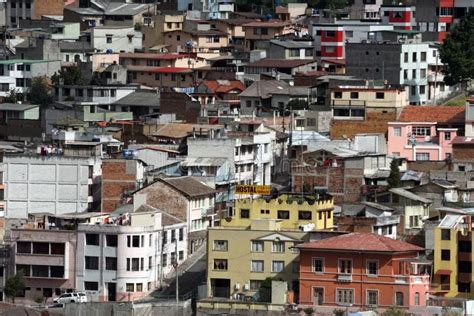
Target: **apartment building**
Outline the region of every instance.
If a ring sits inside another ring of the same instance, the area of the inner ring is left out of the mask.
[[[344,136],[351,138],[360,133],[380,133],[385,134],[387,130],[387,123],[398,118],[404,106],[408,103],[405,88],[398,86],[391,86],[377,85],[367,82],[365,86],[340,85],[331,88],[329,100],[332,112],[332,119],[330,133],[332,139],[338,139]]]
[[[397,156],[405,158],[411,161],[438,161],[451,160],[453,152],[453,142],[462,129],[465,111],[464,107],[433,106],[429,106],[421,108],[414,106],[408,106],[403,109],[398,121],[388,122],[388,153]]]
[[[186,223],[171,215],[146,205],[142,205],[132,212],[119,209],[108,217],[103,223],[86,223],[78,225],[77,232],[76,276],[78,290],[86,292],[92,301],[128,301],[140,299],[162,284],[162,279],[175,269],[173,265],[182,263],[187,257],[187,232]]]
[[[415,23],[415,7],[410,5],[398,4],[394,4],[390,5],[382,5],[380,8],[380,16],[382,23],[387,24],[393,25],[394,29],[401,30],[411,30]]]
[[[144,38],[143,47],[150,48],[154,49],[164,45],[164,39],[168,32],[182,30],[185,17],[184,15],[179,13],[173,14],[162,14],[156,15],[152,17],[153,21],[152,23],[144,25],[143,32]]]
[[[220,222],[220,226],[225,227],[250,227],[254,220],[270,219],[279,221],[279,226],[282,229],[295,230],[302,229],[307,226],[309,230],[331,230],[333,227],[333,212],[334,208],[332,195],[324,193],[319,194],[307,195],[295,194],[281,194],[270,199],[260,198],[242,198],[235,201],[234,209],[229,209],[226,215]]]
[[[142,49],[143,33],[135,30],[133,26],[96,26],[90,30],[91,47],[97,52],[132,52]]]
[[[19,27],[22,20],[41,20],[43,15],[62,15],[64,7],[68,4],[65,0],[15,0],[13,1],[7,1],[5,15],[6,13],[6,21],[7,25],[13,28]]]
[[[163,178],[158,180],[148,185],[133,193],[133,200],[136,206],[145,203],[155,208],[164,210],[171,215],[185,222],[188,234],[189,246],[188,253],[192,253],[205,242],[205,232],[208,227],[213,227],[217,219],[215,212],[215,190],[194,177],[188,176],[183,177]]]
[[[430,278],[430,262],[419,259],[419,254],[423,249],[412,244],[378,235],[367,233],[351,233],[308,242],[295,246],[300,252],[300,305],[324,306],[343,308],[349,311],[364,308],[387,308],[393,306],[405,309],[416,308],[420,306],[426,306],[426,300],[429,294]]]
[[[314,49],[310,42],[289,40],[284,40],[274,39],[270,41],[268,49],[267,47],[267,57],[271,59],[314,59]]]
[[[435,295],[450,297],[456,297],[471,298],[473,290],[472,265],[472,221],[471,214],[462,212],[455,214],[446,214],[434,231],[434,268],[432,289]]]
[[[31,213],[49,212],[53,214],[61,214],[75,212],[81,212],[93,209],[100,199],[98,184],[101,175],[100,158],[94,157],[77,157],[54,155],[44,155],[35,153],[31,154],[7,155],[3,158],[4,169],[5,201],[5,218],[27,218]]]
[[[430,67],[433,63],[430,57],[437,54],[437,49],[433,46],[426,42],[421,42],[419,35],[417,35],[411,39],[402,39],[400,34],[398,42],[392,41],[361,43],[350,43],[346,44],[346,74],[369,80],[383,80],[393,85],[405,85],[407,90],[408,97],[410,104],[417,105],[426,104],[436,97],[429,94],[430,86],[435,85],[441,88],[441,83],[436,76],[430,76]]]
[[[278,37],[286,34],[290,34],[294,32],[292,25],[290,21],[270,20],[268,21],[253,21],[242,25],[243,29],[245,33],[245,51],[251,51],[257,49],[265,49],[269,45],[269,41]]]
[[[238,299],[242,300],[246,297],[252,297],[257,293],[264,280],[269,277],[278,278],[288,283],[291,291],[298,293],[298,283],[299,254],[292,247],[306,239],[309,233],[296,229],[283,228],[278,220],[265,218],[251,220],[249,226],[214,227],[207,230],[207,284],[209,291],[208,297],[217,297]]]

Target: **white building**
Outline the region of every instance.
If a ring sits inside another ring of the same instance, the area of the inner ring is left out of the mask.
[[[113,213],[102,224],[82,224],[78,225],[76,264],[76,279],[77,289],[86,292],[91,301],[127,301],[142,298],[161,284],[162,280],[175,270],[173,263],[181,264],[187,257],[187,236],[186,223],[166,213],[147,205],[143,205],[134,212],[122,211]]]
[[[98,26],[91,29],[91,40],[92,48],[99,52],[132,52],[143,48],[142,44],[143,40],[143,33],[136,31],[133,27],[113,26]]]
[[[101,175],[101,160],[93,157],[71,157],[52,155],[45,156],[34,153],[30,155],[7,155],[3,157],[4,169],[5,203],[5,218],[26,218],[28,214],[46,212],[53,214],[61,214],[87,211],[94,207],[100,198],[99,179]]]

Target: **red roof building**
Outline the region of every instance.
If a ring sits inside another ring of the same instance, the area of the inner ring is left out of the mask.
[[[387,308],[395,305],[401,308],[407,308],[425,305],[430,283],[430,263],[419,259],[417,254],[424,249],[417,246],[401,241],[370,233],[352,233],[301,244],[296,247],[300,250],[300,305],[318,305],[333,308],[338,306],[352,310],[358,310],[366,308]]]

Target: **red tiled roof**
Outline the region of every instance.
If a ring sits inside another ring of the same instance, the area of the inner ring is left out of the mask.
[[[195,54],[191,54],[171,53],[164,54],[148,53],[120,53],[119,57],[122,58],[127,58],[144,59],[165,60],[174,60],[182,58],[195,58]]]
[[[340,65],[345,65],[346,63],[345,59],[325,59],[320,61],[322,62],[320,63],[326,63]]]
[[[399,120],[401,122],[427,122],[450,123],[465,123],[465,106],[405,106],[402,111]]]
[[[211,90],[215,93],[227,93],[231,91],[236,89],[242,91],[244,91],[246,87],[245,86],[241,81],[235,80],[204,80],[203,83],[204,84]]]
[[[267,21],[256,21],[244,24],[243,23],[243,27],[282,27],[287,26],[291,24],[291,22],[278,20],[271,20]]]
[[[162,73],[181,73],[192,72],[192,69],[183,67],[158,67],[153,70],[153,72]]]
[[[337,250],[347,252],[357,252],[361,251],[372,252],[388,252],[392,253],[397,252],[411,252],[424,250],[422,248],[399,240],[395,240],[384,236],[368,233],[350,233],[346,234],[301,244],[301,245],[296,246],[302,250]]]

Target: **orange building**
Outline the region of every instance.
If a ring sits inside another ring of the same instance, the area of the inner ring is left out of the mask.
[[[351,309],[378,308],[386,308],[392,306],[415,309],[426,305],[426,299],[429,291],[430,279],[429,272],[431,263],[417,258],[422,248],[405,242],[369,233],[352,233],[301,244],[297,247],[300,251],[300,305],[338,306]]]

